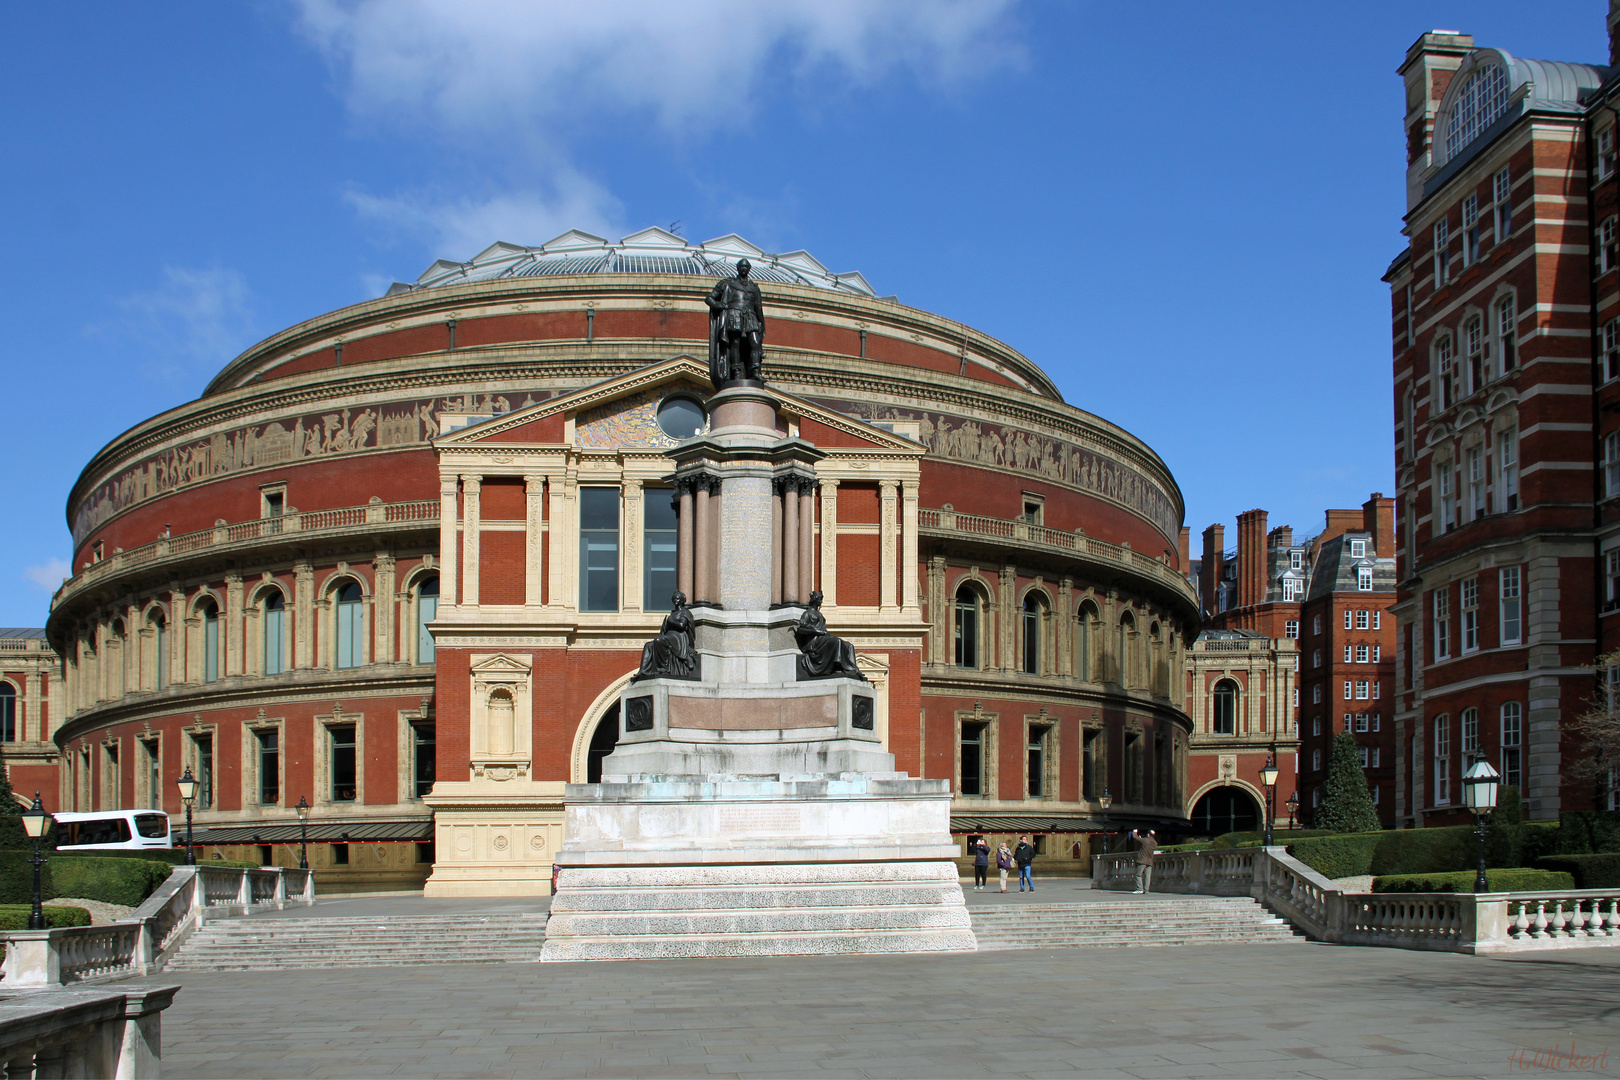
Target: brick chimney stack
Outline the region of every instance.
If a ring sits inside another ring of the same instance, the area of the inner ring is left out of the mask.
[[[1407,193],[1409,210],[1422,200],[1424,175],[1433,163],[1432,138],[1439,103],[1454,74],[1474,45],[1473,36],[1452,31],[1437,29],[1424,34],[1410,47],[1398,73],[1403,77],[1407,110],[1405,124],[1408,158]]]
[[[1610,47],[1609,52],[1609,66],[1614,66],[1620,62],[1620,40],[1617,40],[1617,28],[1620,28],[1620,0],[1610,0],[1607,22]]]
[[[1394,499],[1385,497],[1382,493],[1374,492],[1362,508],[1364,529],[1373,535],[1375,544],[1375,552],[1378,557],[1391,557],[1395,556],[1394,537]],[[1620,0],[1611,0],[1612,3]]]
[[[1177,552],[1179,560],[1178,569],[1184,574],[1188,571],[1190,564],[1190,527],[1182,526],[1179,531]]]
[[[1213,615],[1217,609],[1217,593],[1224,555],[1224,525],[1212,524],[1203,532],[1203,551],[1199,577],[1199,596],[1200,606],[1206,614]]]
[[[1266,540],[1268,513],[1262,509],[1254,509],[1238,515],[1237,561],[1238,565],[1237,592],[1237,603],[1241,608],[1261,604],[1266,596]]]

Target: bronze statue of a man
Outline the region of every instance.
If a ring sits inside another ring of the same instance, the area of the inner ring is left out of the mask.
[[[710,310],[709,364],[711,380],[717,390],[736,380],[764,381],[762,372],[764,325],[761,290],[749,277],[751,265],[747,258],[738,262],[736,276],[719,281],[705,300]]]

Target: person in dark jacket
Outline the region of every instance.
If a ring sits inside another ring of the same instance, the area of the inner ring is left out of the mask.
[[[1028,836],[1023,836],[1014,851],[1013,857],[1019,868],[1019,891],[1025,891],[1026,883],[1029,891],[1034,891],[1031,868],[1036,852]]]
[[[969,846],[970,851],[974,858],[975,880],[975,890],[983,890],[986,886],[990,855],[990,848],[985,838],[981,836],[973,839]]]
[[[1131,835],[1139,847],[1136,859],[1136,882],[1138,887],[1134,892],[1140,894],[1150,891],[1155,852],[1158,845],[1153,830],[1133,831]]]

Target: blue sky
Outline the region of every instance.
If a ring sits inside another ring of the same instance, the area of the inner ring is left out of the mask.
[[[1044,366],[1070,402],[1126,427],[1160,451],[1183,488],[1192,532],[1257,505],[1309,535],[1326,509],[1393,490],[1387,293],[1378,278],[1403,243],[1402,89],[1394,70],[1421,31],[1443,26],[1530,58],[1606,60],[1603,0],[1524,4],[1364,0],[1359,4],[818,0],[573,3],[389,0],[228,3],[176,0],[165,4],[4,5],[0,30],[15,46],[0,76],[8,111],[0,130],[0,196],[7,211],[0,305],[10,409],[0,535],[0,625],[40,625],[69,553],[64,498],[89,455],[128,426],[197,395],[209,377],[248,344],[304,318],[371,297],[440,257],[465,259],[495,240],[537,244],[574,225],[611,236],[672,221],[695,240],[737,231],[769,250],[807,249],[835,271],[861,270],[879,291],[994,334]]]

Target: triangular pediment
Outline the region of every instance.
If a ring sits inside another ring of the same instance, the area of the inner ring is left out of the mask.
[[[541,250],[548,254],[587,248],[599,248],[607,243],[606,239],[578,230],[570,230],[542,244]]]
[[[517,658],[504,654],[498,654],[484,659],[470,665],[470,671],[476,674],[528,674],[531,669],[530,665]]]
[[[667,230],[656,227],[650,227],[622,237],[620,243],[625,248],[684,249],[688,246],[683,238]]]

